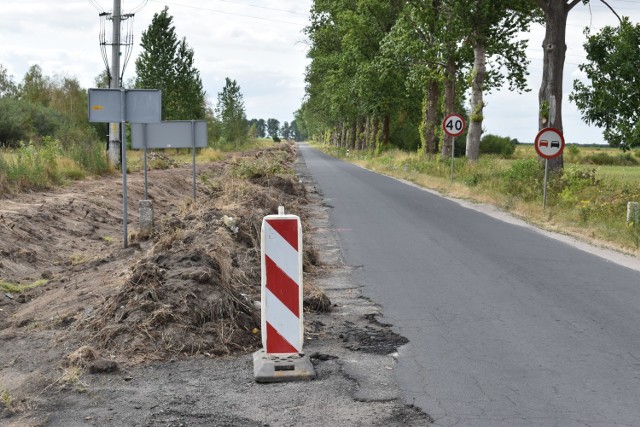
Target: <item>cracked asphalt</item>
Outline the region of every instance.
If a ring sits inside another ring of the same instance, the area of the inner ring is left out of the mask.
[[[302,144],[299,148],[326,204],[333,207],[330,217],[347,264],[355,268],[351,279],[362,287],[363,294],[382,306],[383,320],[410,342],[399,349],[397,378],[402,398],[429,414],[439,426],[640,426],[640,260],[617,255],[605,259],[600,252],[564,242],[518,221],[508,221],[435,194],[326,156]]]

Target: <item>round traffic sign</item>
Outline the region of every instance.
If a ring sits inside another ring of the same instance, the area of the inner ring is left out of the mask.
[[[454,113],[449,115],[444,119],[443,124],[443,130],[450,136],[456,137],[462,134],[464,130],[465,126],[465,122],[462,116]]]
[[[537,135],[534,142],[535,148],[540,157],[547,159],[554,158],[562,154],[565,144],[564,138],[561,132],[554,128],[544,128]]]

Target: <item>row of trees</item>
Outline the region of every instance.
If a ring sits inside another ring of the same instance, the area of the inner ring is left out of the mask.
[[[311,44],[308,55],[311,61],[306,74],[306,97],[301,110],[306,125],[311,132],[335,143],[357,148],[380,148],[393,139],[395,144],[409,148],[419,147],[423,153],[450,155],[452,144],[440,128],[443,117],[452,112],[467,111],[466,155],[471,160],[478,159],[484,114],[484,94],[508,84],[511,90],[525,91],[528,62],[525,51],[528,42],[520,35],[528,33],[531,23],[540,22],[546,25],[543,78],[539,93],[539,110],[536,114],[539,126],[562,128],[562,77],[566,50],[565,31],[568,13],[578,4],[587,4],[590,0],[357,0],[314,0],[311,12],[311,23],[305,30]],[[470,94],[468,108],[464,108],[467,94]],[[554,167],[563,166],[560,157]]]

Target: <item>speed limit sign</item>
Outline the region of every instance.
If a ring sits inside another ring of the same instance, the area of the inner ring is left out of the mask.
[[[454,137],[461,135],[463,133],[465,126],[465,122],[462,116],[454,113],[449,115],[444,119],[443,124],[443,129],[447,135]]]

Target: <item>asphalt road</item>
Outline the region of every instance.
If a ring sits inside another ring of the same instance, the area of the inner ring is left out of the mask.
[[[511,224],[417,188],[329,157],[301,144],[300,150],[327,204],[332,205],[331,221],[337,231],[346,263],[357,267],[353,279],[362,285],[364,294],[383,306],[384,319],[394,325],[411,343],[401,348],[398,379],[405,400],[422,408],[442,426],[640,426],[640,270],[627,268],[548,237],[532,228]]]

